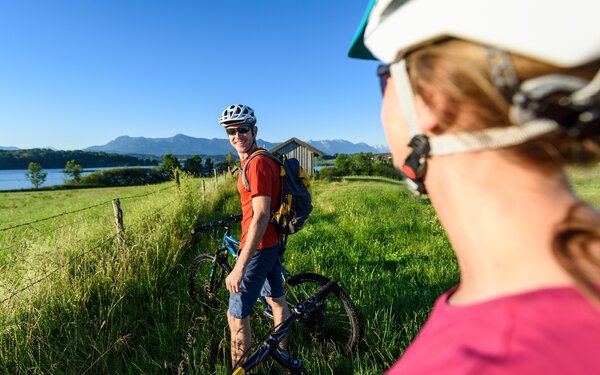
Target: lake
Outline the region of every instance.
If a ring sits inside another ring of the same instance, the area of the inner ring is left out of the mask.
[[[7,190],[31,189],[34,187],[31,183],[25,176],[27,169],[21,170],[0,170],[0,191]],[[51,168],[43,170],[47,173],[46,181],[40,187],[45,187],[58,185],[62,185],[67,177],[65,175],[62,168],[58,168],[54,169]],[[117,168],[118,167],[108,167],[104,168],[93,168],[85,169],[80,176],[84,176],[98,170]]]

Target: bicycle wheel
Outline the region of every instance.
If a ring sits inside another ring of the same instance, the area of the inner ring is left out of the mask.
[[[340,287],[332,292],[319,304],[319,308],[312,314],[305,318],[299,319],[301,328],[294,331],[300,331],[300,335],[305,336],[313,344],[332,344],[341,349],[346,353],[350,353],[357,345],[362,335],[362,325],[356,308],[347,293]],[[311,296],[331,279],[314,273],[302,273],[290,277],[286,282],[286,300],[292,307]]]
[[[194,259],[190,267],[188,277],[188,285],[190,297],[197,303],[208,305],[226,301],[229,293],[223,284],[226,277],[231,271],[231,267],[226,263],[222,263],[214,264],[215,254],[204,253],[198,256]]]

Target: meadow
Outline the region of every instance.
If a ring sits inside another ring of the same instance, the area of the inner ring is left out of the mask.
[[[187,268],[196,254],[213,250],[219,234],[191,237],[188,230],[199,224],[239,212],[239,203],[233,180],[204,180],[185,177],[178,188],[172,183],[139,187],[8,193],[0,194],[0,374],[57,374],[227,374],[229,367],[229,338],[224,306],[210,310],[200,310],[187,295]],[[458,281],[458,269],[447,239],[428,200],[414,198],[398,181],[373,177],[362,177],[333,182],[315,181],[314,188],[315,209],[304,230],[290,237],[285,266],[293,272],[316,272],[337,280],[353,299],[363,320],[364,338],[356,352],[348,355],[291,339],[290,351],[304,362],[307,374],[380,374],[400,356],[426,318],[436,297]],[[597,169],[571,172],[575,189],[598,207],[600,176]],[[124,214],[125,243],[117,242],[111,201],[119,197]],[[254,314],[253,325],[258,337],[268,331],[268,321]]]

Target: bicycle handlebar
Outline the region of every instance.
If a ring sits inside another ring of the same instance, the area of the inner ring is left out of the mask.
[[[199,233],[203,233],[215,228],[227,228],[230,223],[239,222],[242,220],[242,215],[231,215],[230,217],[216,221],[201,225],[195,228],[190,231],[190,235],[194,235]]]
[[[294,321],[300,316],[309,314],[317,308],[317,303],[321,301],[337,288],[340,288],[336,281],[330,280],[313,295],[305,300],[297,304],[292,310],[292,315],[279,325],[259,347],[250,356],[242,365],[238,363],[231,373],[231,375],[244,375],[256,367],[265,360],[267,356],[271,356],[281,365],[294,373],[300,373],[303,369],[302,363],[297,359],[291,358],[287,352],[278,346],[279,342],[285,337]]]

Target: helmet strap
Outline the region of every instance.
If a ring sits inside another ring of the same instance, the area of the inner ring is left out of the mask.
[[[253,141],[251,145],[244,151],[244,153],[249,154],[253,149],[257,148],[256,140],[255,125],[251,124],[250,124]]]
[[[426,194],[426,191],[423,180],[426,172],[426,160],[430,153],[429,138],[419,130],[415,104],[414,103],[414,95],[408,73],[405,58],[398,62],[390,65],[390,70],[397,93],[399,101],[400,109],[404,117],[407,127],[412,138],[408,146],[413,149],[411,153],[406,159],[401,169],[406,178],[405,182],[410,191],[417,195]]]
[[[414,95],[411,84],[410,82],[405,59],[403,59],[398,62],[390,65],[390,73],[393,78],[393,80],[398,96],[400,108],[409,129],[409,133],[412,137],[421,133],[418,126],[418,120],[416,112],[416,108],[414,102]]]

